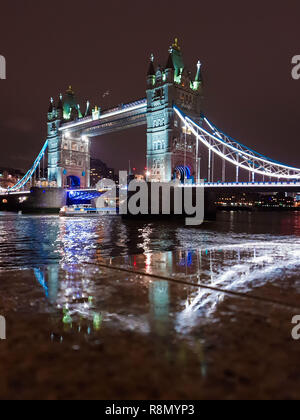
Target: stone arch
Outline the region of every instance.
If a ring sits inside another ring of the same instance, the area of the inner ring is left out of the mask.
[[[70,188],[80,188],[81,184],[81,181],[79,177],[77,176],[72,175],[67,177],[67,183]]]
[[[173,172],[174,174],[174,179],[180,179],[181,182],[184,182],[185,178],[185,176],[187,180],[192,179],[192,172],[190,167],[189,166],[179,165],[177,166],[176,166]]]

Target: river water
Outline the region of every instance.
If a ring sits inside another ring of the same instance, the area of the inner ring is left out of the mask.
[[[147,223],[121,220],[117,217],[67,219],[54,216],[31,216],[0,213],[0,313],[7,318],[7,341],[0,346],[0,396],[8,398],[29,398],[174,399],[259,398],[298,399],[300,386],[299,344],[291,339],[291,319],[300,309],[300,212],[267,213],[224,212],[218,214],[217,220],[194,228],[170,222]]]
[[[224,212],[218,214],[217,221],[208,223],[196,228],[186,227],[177,223],[156,222],[151,223],[124,221],[117,217],[89,218],[60,218],[56,216],[30,216],[5,213],[0,213],[0,270],[34,268],[53,264],[57,265],[62,263],[73,264],[90,261],[100,257],[104,259],[113,257],[174,251],[182,250],[187,251],[203,250],[214,247],[220,250],[229,246],[233,248],[246,244],[249,248],[257,246],[264,248],[266,252],[276,244],[276,248],[297,249],[300,245],[300,213],[296,212],[268,213],[250,213]]]

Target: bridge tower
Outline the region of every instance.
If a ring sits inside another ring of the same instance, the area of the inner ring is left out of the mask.
[[[151,58],[147,79],[147,159],[148,181],[168,182],[176,178],[192,180],[198,180],[200,176],[200,161],[198,156],[196,140],[181,122],[175,118],[173,106],[178,106],[187,116],[192,117],[194,121],[201,122],[201,111],[203,82],[201,72],[201,65],[198,61],[195,77],[186,70],[183,59],[181,50],[177,38],[169,50],[169,55],[166,67],[159,66],[155,67],[153,54]]]
[[[79,119],[83,118],[80,107],[76,102],[75,94],[70,86],[64,97],[61,94],[56,107],[52,98],[51,100],[48,112],[48,180],[50,185],[62,188],[70,187],[72,188],[79,187],[88,188],[90,185],[90,142],[88,138],[84,136],[79,132],[66,131],[63,135],[60,129],[61,125]]]

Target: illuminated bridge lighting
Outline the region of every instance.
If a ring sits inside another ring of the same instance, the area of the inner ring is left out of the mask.
[[[238,169],[244,169],[254,176],[256,174],[273,178],[291,180],[300,179],[300,169],[292,167],[276,161],[260,154],[234,140],[229,136],[225,134],[214,126],[208,119],[204,117],[204,121],[206,128],[197,124],[190,118],[183,113],[178,107],[174,106],[174,110],[182,122],[196,138],[199,141],[211,152],[220,157],[223,161],[227,161],[237,168],[237,179],[238,177]]]
[[[236,168],[236,182],[225,182],[225,174],[222,178],[222,181],[216,182],[210,182],[214,180],[213,174],[208,181],[201,185],[198,178],[195,183],[184,184],[184,187],[191,187],[194,185],[200,185],[206,188],[239,188],[243,187],[254,188],[267,188],[274,187],[277,189],[287,187],[300,188],[300,169],[289,166],[267,157],[251,149],[236,141],[229,136],[225,134],[215,126],[205,117],[203,117],[203,125],[196,124],[192,119],[187,116],[176,106],[173,107],[175,113],[180,119],[187,131],[195,136],[197,145],[197,153],[199,149],[199,143],[202,143],[209,152],[209,168],[211,168],[212,159],[212,155],[215,155],[222,159],[225,169],[225,162],[228,162]],[[99,134],[99,128],[104,131],[107,130],[107,125],[112,124],[112,131],[122,129],[138,125],[146,119],[147,107],[147,101],[144,99],[106,112],[101,115],[99,120],[105,120],[103,124],[91,124],[92,117],[83,118],[75,122],[62,125],[59,130],[62,131],[87,123],[86,130],[91,130],[90,135]],[[21,180],[14,186],[8,189],[7,193],[12,194],[20,191],[33,179],[46,153],[48,146],[48,140],[47,140],[31,168]],[[101,193],[90,190],[70,190],[68,194],[69,199],[76,204],[85,203],[99,197]],[[188,166],[180,165],[176,169],[180,172],[183,178],[194,179]],[[239,182],[239,171],[242,169],[249,173],[249,181],[252,176],[252,182]],[[254,175],[257,174],[263,177],[263,182],[256,182]],[[120,120],[109,120],[115,116],[120,116]],[[151,176],[150,170],[147,170],[147,178]],[[124,124],[124,119],[132,121]],[[270,182],[265,182],[265,178],[270,179]],[[91,133],[94,129],[96,133]],[[24,194],[29,194],[27,190]]]
[[[40,164],[40,163],[44,156],[48,147],[48,140],[47,140],[31,168],[21,180],[15,185],[13,187],[8,189],[8,192],[12,192],[17,191],[23,188],[30,181]]]
[[[279,188],[292,187],[296,187],[300,189],[300,181],[292,181],[288,182],[218,182],[210,183],[208,182],[196,184],[196,186],[201,186],[205,188],[241,188],[245,187],[250,188],[255,188],[259,187],[264,188],[270,187]],[[182,184],[181,187],[186,188],[184,187],[190,188],[195,186],[195,184]]]
[[[73,191],[68,191],[68,203],[71,204],[85,204],[89,203],[93,200],[100,197],[102,193],[95,190],[71,190]]]
[[[112,109],[112,110],[107,111],[100,115],[98,119],[99,121],[107,119],[116,116],[121,116],[124,114],[139,110],[143,110],[146,112],[147,105],[147,101],[148,100],[144,99],[143,100],[137,101],[136,102],[124,105],[121,107]],[[58,130],[63,131],[81,126],[90,123],[94,121],[93,117],[87,117],[79,120],[73,123],[69,123],[62,126],[62,127]]]

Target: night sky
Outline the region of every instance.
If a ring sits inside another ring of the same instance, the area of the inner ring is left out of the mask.
[[[175,36],[179,38],[187,68],[194,72],[197,59],[202,60],[205,83],[205,100],[203,108],[208,117],[224,131],[243,143],[275,159],[300,167],[300,81],[294,81],[291,76],[291,58],[300,54],[300,5],[299,1],[206,1],[145,1],[139,0],[115,1],[76,0],[68,1],[12,0],[1,3],[0,44],[0,55],[5,55],[7,62],[7,81],[0,80],[0,138],[1,144],[0,165],[23,169],[29,168],[46,138],[46,121],[49,97],[58,97],[71,83],[82,105],[86,99],[105,108],[145,97],[146,77],[150,54],[154,52],[157,63],[166,64],[168,49]],[[146,136],[144,127],[93,140],[92,154],[115,168],[127,168],[129,158],[140,171],[145,165]],[[102,95],[109,90],[111,94],[103,100]]]

